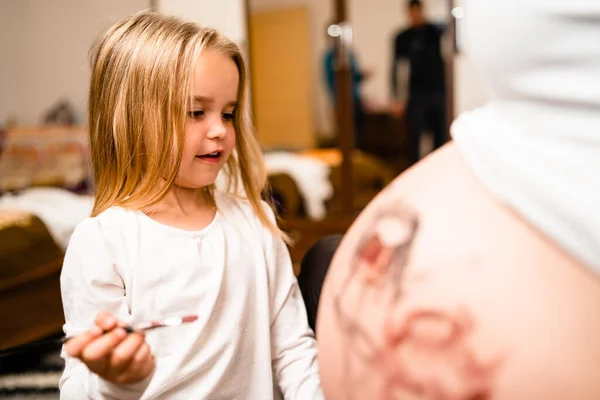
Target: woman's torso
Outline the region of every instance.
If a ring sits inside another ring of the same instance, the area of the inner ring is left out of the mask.
[[[333,261],[321,299],[318,322],[320,362],[324,390],[328,399],[390,398],[390,392],[404,398],[468,399],[473,398],[518,399],[594,399],[600,397],[598,373],[600,366],[600,282],[597,276],[504,204],[491,196],[465,162],[455,145],[449,145],[400,177],[374,201],[359,218],[346,236]],[[378,211],[400,209],[404,205],[413,210],[419,224],[402,274],[384,274],[379,284],[369,284],[364,274],[352,273],[359,247],[375,222]],[[363,333],[359,335],[347,326],[359,326]]]

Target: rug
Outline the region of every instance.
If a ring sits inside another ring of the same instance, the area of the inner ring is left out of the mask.
[[[26,353],[9,357],[0,358],[0,399],[29,400],[55,400],[59,399],[58,383],[64,366],[64,362],[60,357],[60,349],[51,349],[35,354]]]

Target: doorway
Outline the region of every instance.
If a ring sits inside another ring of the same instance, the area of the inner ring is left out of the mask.
[[[250,51],[250,65],[254,118],[258,137],[265,150],[301,150],[314,147],[315,143],[311,103],[311,94],[312,82],[310,48],[310,26],[309,11],[307,7],[300,7],[250,12],[249,17]]]

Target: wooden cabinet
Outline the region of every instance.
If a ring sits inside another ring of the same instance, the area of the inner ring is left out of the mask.
[[[337,234],[345,234],[355,218],[353,217],[334,217],[319,221],[314,221],[307,219],[289,219],[283,220],[280,224],[283,229],[290,235],[294,242],[289,248],[292,261],[296,275],[299,273],[299,269],[302,259],[311,246],[321,239],[327,236]]]

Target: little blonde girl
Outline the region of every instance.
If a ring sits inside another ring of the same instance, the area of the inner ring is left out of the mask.
[[[284,241],[272,211],[260,198],[267,180],[260,149],[250,125],[248,113],[248,90],[245,64],[237,46],[213,30],[154,13],[142,13],[110,27],[94,49],[89,104],[89,125],[96,194],[93,216],[77,226],[67,250],[61,280],[66,335],[72,337],[64,347],[66,367],[60,383],[61,399],[157,399],[266,399],[278,398],[306,400],[322,398],[317,368],[315,344]],[[181,326],[127,334],[124,324],[196,313],[198,321]],[[213,184],[222,168],[229,178],[229,190],[221,192]],[[244,192],[244,198],[232,194]]]

